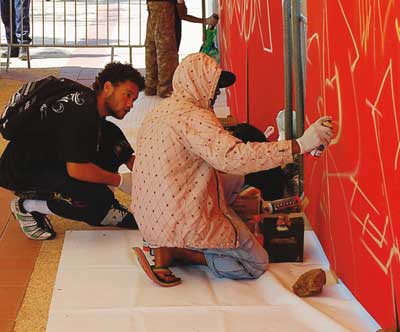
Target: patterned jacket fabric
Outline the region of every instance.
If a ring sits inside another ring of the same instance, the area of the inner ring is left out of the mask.
[[[232,224],[231,220],[238,217],[229,212],[223,194],[223,185],[219,171],[241,175],[275,167],[293,161],[290,141],[263,143],[244,143],[224,130],[211,108],[211,100],[214,95],[221,70],[215,60],[204,54],[198,53],[187,56],[178,67],[173,78],[174,95],[162,102],[147,115],[138,134],[137,151],[133,175],[132,203],[131,207],[144,238],[152,245],[166,247],[219,248],[234,248],[238,247],[236,231]]]

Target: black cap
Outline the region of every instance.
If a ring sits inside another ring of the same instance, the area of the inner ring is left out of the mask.
[[[236,79],[236,75],[229,71],[222,70],[220,77],[217,84],[218,88],[225,88],[230,86],[235,83]]]

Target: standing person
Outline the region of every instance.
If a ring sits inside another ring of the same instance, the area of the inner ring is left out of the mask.
[[[148,14],[145,47],[146,55],[145,54],[146,67],[146,83],[145,94],[149,96],[157,95],[163,98],[171,96],[172,90],[172,77],[175,70],[178,65],[178,53],[181,37],[181,20],[186,20],[192,22],[213,25],[217,24],[218,20],[214,14],[206,19],[198,18],[187,14],[187,9],[183,0],[147,0],[147,4]]]
[[[0,8],[2,21],[4,25],[6,34],[7,43],[18,44],[22,45],[25,44],[29,44],[32,40],[30,37],[30,29],[29,14],[30,0],[0,0]],[[27,47],[18,47],[15,46],[11,48],[10,57],[18,57],[22,60],[27,60]],[[7,57],[8,53],[3,53],[1,57]],[[12,15],[10,18],[10,12],[11,11]]]
[[[94,226],[104,226],[111,225],[126,228],[137,229],[137,225],[132,213],[118,202],[109,186],[118,187],[125,191],[130,191],[131,173],[118,174],[118,168],[122,163],[132,170],[134,159],[133,150],[119,128],[105,119],[108,115],[121,120],[130,110],[140,91],[144,89],[144,79],[139,72],[130,65],[114,62],[108,64],[98,75],[93,85],[93,90],[83,86],[48,104],[38,104],[37,109],[28,111],[39,115],[27,125],[21,126],[16,137],[9,142],[0,160],[0,186],[16,192],[17,198],[11,201],[11,210],[27,237],[36,240],[54,239],[55,234],[46,216],[52,214],[71,219],[85,222]],[[20,97],[17,93],[10,101],[12,107],[12,102]],[[8,126],[7,121],[2,126]],[[3,116],[7,114],[7,108]]]
[[[143,237],[149,245],[155,248],[155,266],[150,266],[140,248],[134,249],[145,272],[155,282],[163,286],[174,286],[182,281],[173,275],[169,268],[173,264],[185,263],[206,265],[219,277],[235,279],[256,279],[265,272],[268,262],[268,255],[236,214],[228,207],[224,198],[223,182],[220,172],[239,175],[273,168],[286,163],[293,162],[293,155],[310,151],[322,144],[328,147],[332,130],[320,124],[329,117],[321,118],[307,129],[302,137],[297,140],[276,142],[251,142],[245,143],[224,130],[213,111],[213,106],[220,90],[234,83],[235,77],[233,73],[222,71],[213,58],[201,53],[196,53],[185,58],[175,72],[173,81],[174,91],[171,98],[161,103],[148,114],[138,134],[137,149],[133,179],[131,208],[134,213]]]

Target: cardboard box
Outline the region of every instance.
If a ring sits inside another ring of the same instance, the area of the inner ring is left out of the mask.
[[[303,262],[304,242],[304,216],[302,212],[297,213],[281,214],[272,214],[263,218],[260,227],[264,237],[264,247],[267,251],[271,262]]]

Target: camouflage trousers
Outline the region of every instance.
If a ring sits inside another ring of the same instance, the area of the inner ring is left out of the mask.
[[[148,15],[146,37],[145,45],[146,75],[145,79],[146,87],[145,92],[148,96],[157,94],[162,97],[167,95],[172,92],[172,78],[175,70],[178,65],[178,54],[176,46],[175,25],[175,4],[168,1],[149,1],[147,5],[148,7]]]

